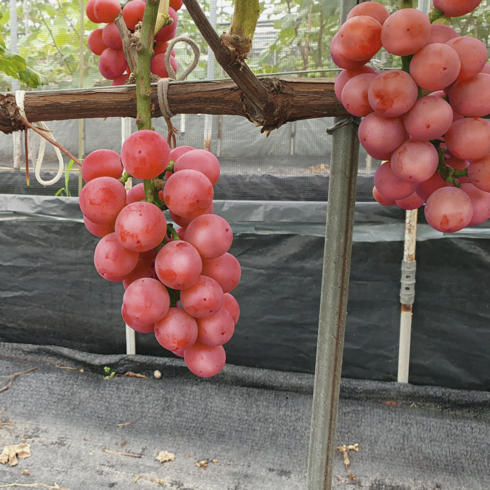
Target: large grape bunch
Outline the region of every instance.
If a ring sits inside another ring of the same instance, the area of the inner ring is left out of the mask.
[[[88,41],[89,48],[95,55],[100,56],[99,63],[99,70],[103,77],[112,81],[112,85],[123,85],[130,74],[130,69],[124,55],[121,37],[115,22],[116,17],[122,12],[123,18],[128,29],[133,33],[137,24],[142,21],[145,10],[146,2],[141,0],[129,0],[122,9],[118,0],[89,0],[86,6],[86,16],[93,22],[97,24],[106,23],[106,27],[94,29],[89,36]],[[175,37],[178,24],[177,12],[183,5],[182,0],[170,0],[169,14],[173,22],[169,25],[162,28],[155,34],[153,52],[153,56],[151,60],[151,72],[162,78],[167,78],[168,74],[165,62],[165,56],[169,41]],[[173,49],[170,58],[170,63],[176,74],[178,70],[178,63],[175,57],[175,53]]]
[[[350,114],[363,118],[358,131],[360,143],[369,155],[384,162],[375,172],[373,196],[381,204],[387,206],[396,205],[405,210],[417,209],[425,203],[425,216],[430,226],[441,232],[450,233],[482,223],[490,218],[490,122],[483,117],[490,115],[490,68],[486,46],[480,41],[469,36],[460,37],[454,29],[444,24],[430,24],[428,17],[417,9],[407,8],[390,14],[380,3],[366,2],[355,7],[332,41],[331,48],[332,59],[343,70],[336,79],[334,92]],[[475,9],[482,0],[434,0],[434,5],[447,17],[462,16]],[[378,73],[366,64],[382,47],[395,56],[401,56],[404,70],[388,70]]]
[[[96,150],[86,157],[82,165],[82,176],[86,183],[81,192],[79,201],[87,230],[101,239],[95,249],[94,262],[98,272],[105,280],[123,283],[125,290],[121,313],[126,325],[141,333],[154,333],[158,342],[166,349],[183,358],[190,371],[201,377],[214,376],[223,369],[226,357],[223,345],[231,339],[240,314],[238,303],[231,293],[240,282],[241,268],[237,259],[228,252],[233,240],[232,228],[227,221],[213,212],[213,188],[221,174],[219,160],[210,152],[185,146],[171,150],[163,137],[154,131],[140,130],[129,137],[123,144],[121,154],[110,150]],[[151,180],[159,190],[159,199],[150,198],[146,201],[144,183],[138,184],[127,193],[122,180],[123,167],[132,177]],[[175,230],[169,220],[181,227]],[[168,217],[163,211],[168,209]]]

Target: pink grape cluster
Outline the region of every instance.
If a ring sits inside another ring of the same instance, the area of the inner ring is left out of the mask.
[[[166,349],[184,358],[186,366],[199,377],[213,377],[223,369],[226,357],[223,345],[231,339],[240,314],[238,303],[230,293],[239,283],[242,270],[237,259],[228,252],[233,240],[232,229],[226,220],[213,213],[213,187],[219,179],[220,166],[217,158],[210,152],[189,147],[177,147],[171,151],[165,139],[154,131],[140,130],[129,137],[123,144],[121,153],[103,149],[90,153],[82,163],[82,176],[86,183],[80,194],[79,202],[88,231],[101,238],[95,250],[94,261],[98,273],[106,280],[123,283],[125,290],[122,307],[122,316],[127,325],[141,333],[154,333],[158,342]],[[161,206],[145,200],[144,183],[136,185],[127,193],[120,179],[124,168],[133,177],[141,179],[158,179],[164,189],[159,191]],[[168,207],[171,219],[182,227],[176,230],[168,224],[161,207]]]
[[[99,63],[99,70],[103,77],[113,81],[111,85],[123,85],[131,73],[123,51],[122,41],[117,27],[114,21],[121,12],[126,26],[133,33],[137,24],[143,20],[146,2],[141,0],[131,0],[126,3],[122,10],[118,0],[89,0],[86,6],[86,14],[90,21],[98,24],[107,23],[106,27],[96,29],[89,34],[88,43],[89,48],[95,55],[100,56]],[[162,78],[168,78],[165,57],[169,41],[175,37],[178,24],[177,12],[183,5],[182,0],[170,0],[169,14],[173,21],[170,25],[161,28],[156,34],[154,40],[154,51],[150,66],[151,72]],[[178,63],[175,57],[175,53],[173,49],[170,58],[170,63],[176,74],[178,69]]]
[[[365,2],[355,7],[332,41],[331,52],[334,62],[343,69],[335,81],[335,94],[350,114],[363,118],[358,131],[360,142],[369,155],[384,162],[375,173],[373,197],[384,206],[396,205],[407,210],[417,209],[425,203],[425,213],[428,223],[436,230],[449,233],[480,224],[490,218],[490,123],[482,118],[490,113],[490,69],[486,47],[481,41],[467,36],[461,37],[449,26],[430,23],[427,16],[417,9],[402,9],[390,15],[383,5],[373,2]],[[380,73],[365,64],[383,47],[391,54],[401,57],[407,70],[388,70]],[[476,8],[482,0],[434,0],[434,5],[448,17],[464,15]],[[424,97],[421,89],[427,91]]]

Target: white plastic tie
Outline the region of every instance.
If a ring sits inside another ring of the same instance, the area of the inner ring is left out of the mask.
[[[41,137],[39,151],[37,159],[34,168],[36,180],[43,186],[49,186],[53,185],[59,181],[63,175],[65,168],[62,154],[58,147],[53,145],[57,156],[59,165],[57,175],[52,179],[48,181],[44,181],[41,176],[41,169],[44,157],[46,142],[45,138]],[[24,107],[25,91],[19,91],[21,90],[15,92],[16,103],[19,108],[22,117],[27,120]],[[33,123],[41,129],[48,131],[50,130],[44,121]],[[51,132],[50,137],[55,141],[54,135]]]

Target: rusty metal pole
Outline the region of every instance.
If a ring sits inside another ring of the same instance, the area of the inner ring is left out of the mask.
[[[352,122],[334,131],[332,139],[332,155],[331,160],[322,284],[316,364],[307,478],[308,490],[330,490],[332,486],[332,470],[335,451],[335,442],[345,330],[352,247],[352,240],[356,194],[356,181],[358,166],[359,143],[357,133],[357,125]],[[341,23],[345,22],[348,12],[357,4],[357,0],[342,0],[341,15]],[[336,124],[344,118],[335,118]]]

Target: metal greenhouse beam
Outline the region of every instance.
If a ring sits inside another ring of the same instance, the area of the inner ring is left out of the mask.
[[[353,118],[350,123],[339,128],[333,134],[333,143],[331,160],[325,243],[315,377],[307,478],[309,490],[330,490],[332,485],[332,469],[335,450],[335,443],[345,331],[352,248],[352,240],[356,194],[356,181],[358,166],[359,144],[356,125]],[[357,4],[357,0],[342,0],[341,13],[341,23],[345,22],[348,12]],[[338,123],[346,118],[336,118],[334,123]]]

